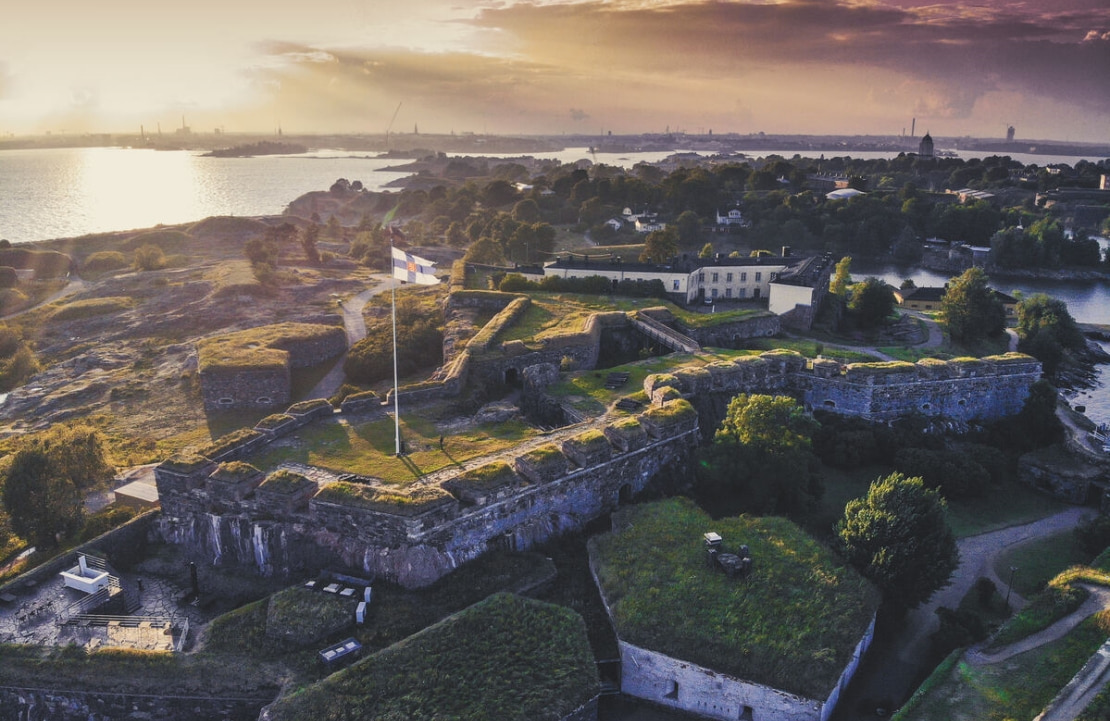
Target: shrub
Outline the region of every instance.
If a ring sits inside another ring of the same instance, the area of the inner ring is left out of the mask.
[[[0,266],[0,288],[11,288],[18,285],[19,280],[17,272],[15,269],[7,266]]]
[[[138,271],[147,271],[160,270],[166,266],[165,254],[159,246],[151,244],[147,244],[137,248],[134,253],[133,267]]]
[[[123,524],[135,516],[136,512],[132,509],[127,507],[112,506],[86,518],[84,527],[80,536],[81,541],[86,541],[95,538],[108,531]]]
[[[126,268],[129,264],[127,258],[122,252],[116,251],[100,251],[92,254],[86,259],[83,268],[84,271],[92,273],[101,273]]]

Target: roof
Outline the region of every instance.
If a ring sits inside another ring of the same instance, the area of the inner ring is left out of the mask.
[[[823,282],[834,263],[832,254],[826,254],[821,256],[813,256],[791,265],[779,272],[773,283],[785,285],[814,288]]]
[[[159,503],[159,497],[157,488],[155,484],[149,481],[137,480],[126,484],[118,488],[113,491],[117,498],[121,496],[138,500],[144,503],[153,505]]]
[[[701,258],[684,254],[673,258],[669,264],[660,264],[633,262],[624,262],[617,259],[593,260],[572,256],[558,259],[546,265],[545,268],[580,270],[592,269],[609,271],[620,270],[631,272],[692,273],[704,268],[725,267],[768,267],[784,273],[783,265],[788,268],[806,261],[808,257],[761,256],[757,257],[730,257],[719,254],[712,258]]]
[[[835,190],[826,194],[826,198],[834,200],[850,198],[867,194],[862,191],[851,188],[844,188],[842,189]]]
[[[880,601],[875,588],[788,519],[773,517],[756,518],[747,516],[713,519],[688,499],[678,498],[634,506],[613,514],[614,532],[590,539],[591,562],[620,640],[739,678],[815,699],[826,699],[868,628]],[[730,578],[706,564],[704,534],[711,531],[723,536],[723,551],[732,553],[748,544],[754,565],[747,579]]]
[[[942,300],[946,292],[947,287],[934,287],[925,286],[914,289],[907,289],[902,293],[905,300],[911,300],[922,302],[938,302]]]

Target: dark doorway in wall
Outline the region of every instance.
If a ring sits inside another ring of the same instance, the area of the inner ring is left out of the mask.
[[[509,368],[505,370],[504,380],[505,384],[511,387],[520,387],[520,381],[519,374],[516,368]]]

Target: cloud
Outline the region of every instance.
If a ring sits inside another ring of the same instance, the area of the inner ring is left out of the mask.
[[[590,116],[583,109],[572,108],[569,110],[569,114],[572,120],[579,122],[589,119]]]
[[[1038,98],[1072,103],[1095,112],[1110,113],[1110,45],[1104,44],[1104,29],[1110,22],[1110,10],[1098,2],[1073,2],[1051,9],[1032,10],[1021,2],[978,5],[786,0],[775,2],[623,2],[552,4],[521,4],[483,10],[473,22],[502,33],[504,49],[540,62],[569,65],[580,71],[608,74],[617,82],[632,69],[659,77],[718,78],[724,83],[741,78],[758,79],[773,73],[787,77],[782,89],[788,93],[794,79],[819,66],[841,68],[846,78],[827,93],[850,89],[850,76],[870,68],[891,70],[930,89],[918,103],[945,116],[966,117],[985,93],[1006,90]]]

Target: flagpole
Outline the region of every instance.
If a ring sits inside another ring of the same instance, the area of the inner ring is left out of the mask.
[[[397,335],[395,290],[397,279],[396,280],[395,262],[393,252],[393,235],[390,231],[390,260],[391,290],[393,357],[394,391],[395,415],[395,440],[396,456],[401,457],[402,451],[399,418],[398,370],[397,351]]]

